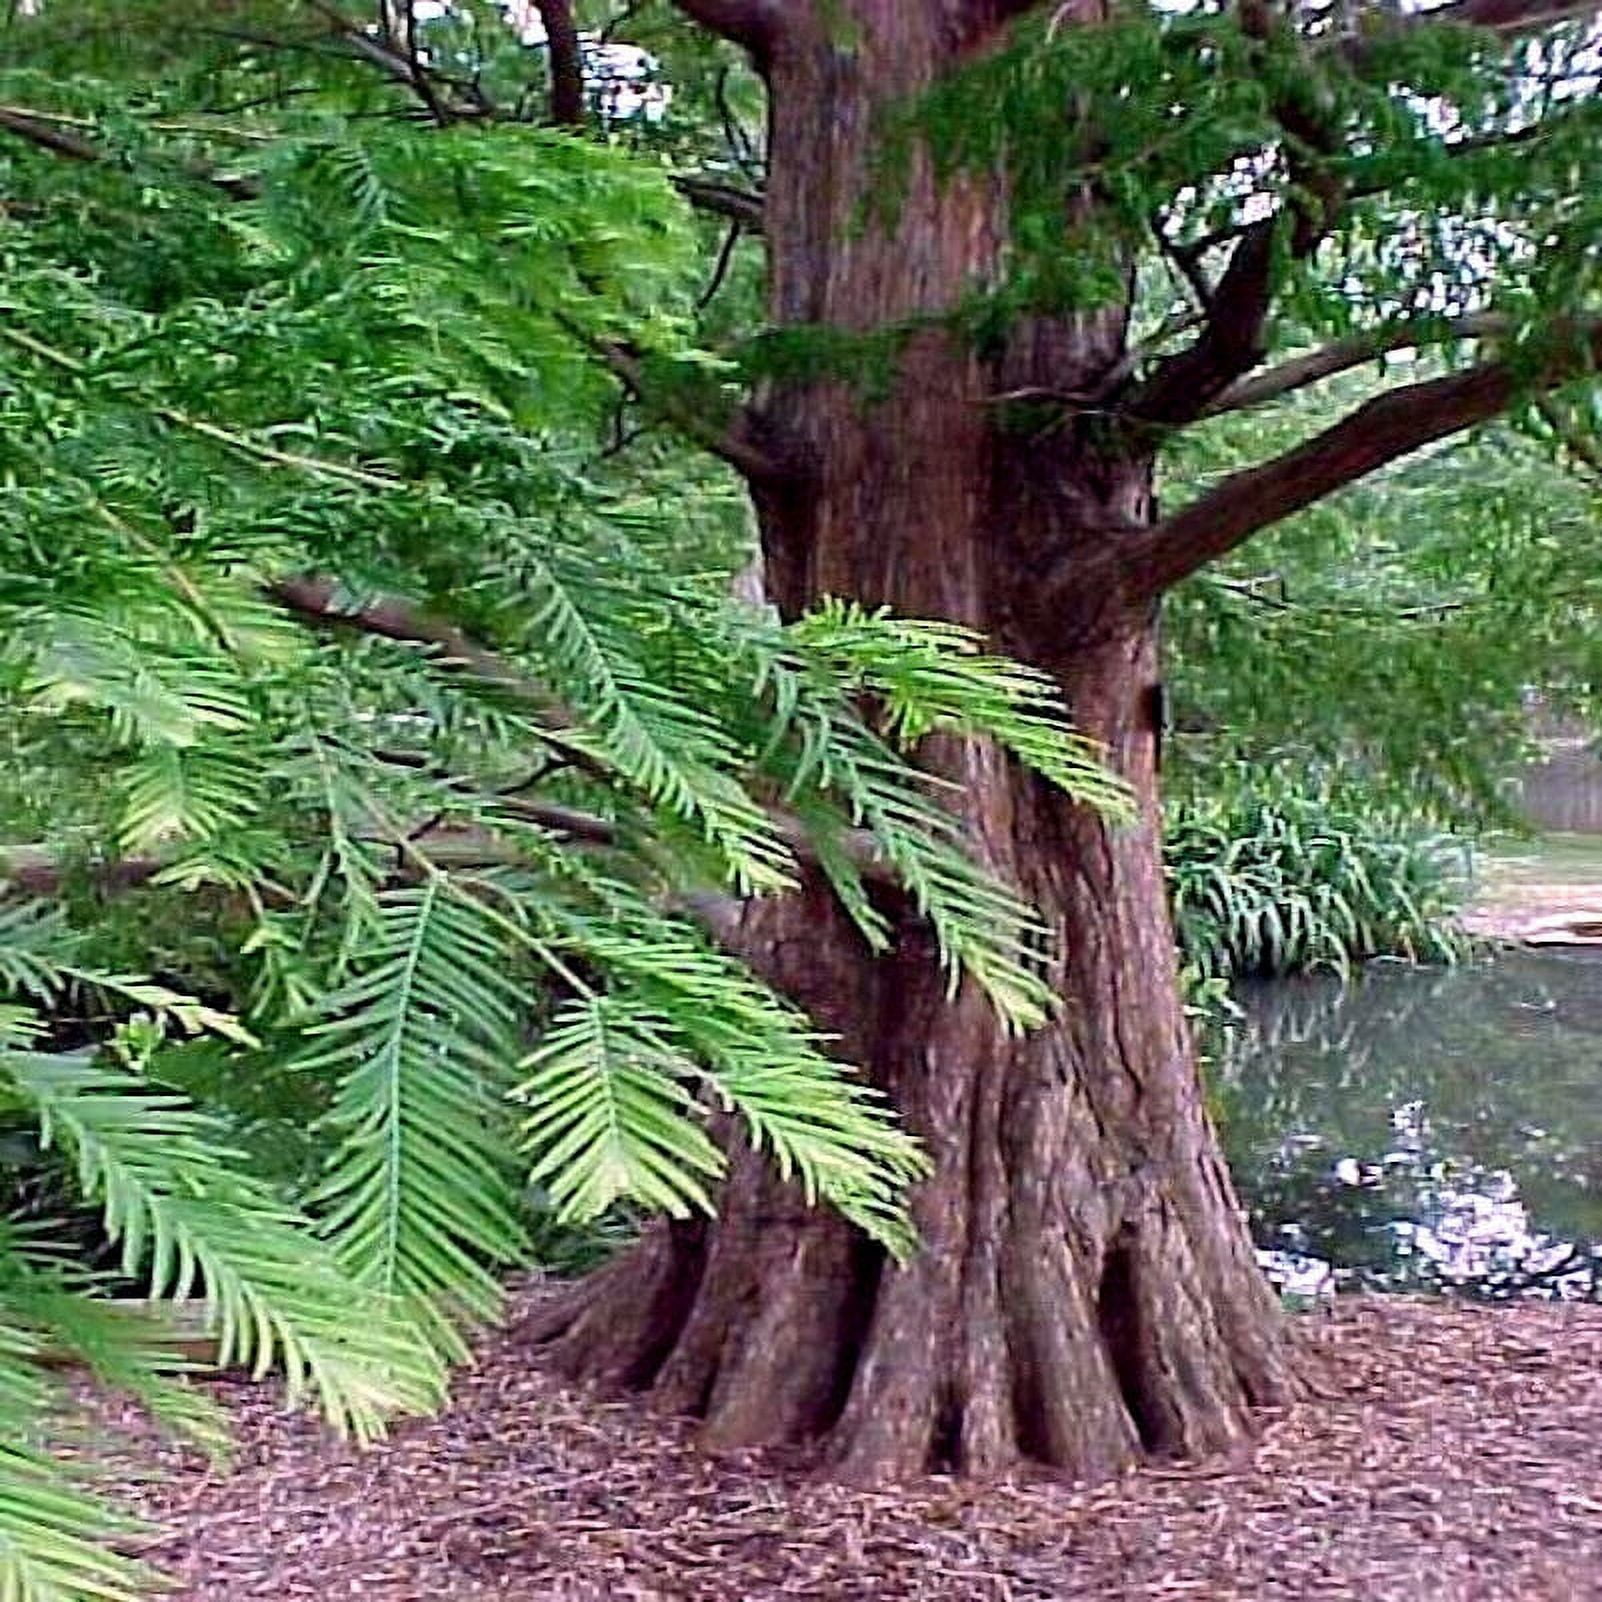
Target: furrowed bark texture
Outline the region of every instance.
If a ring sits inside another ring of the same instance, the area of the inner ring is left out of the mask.
[[[1109,1476],[1146,1453],[1192,1456],[1227,1449],[1249,1431],[1251,1411],[1295,1394],[1295,1370],[1208,1121],[1179,999],[1158,840],[1155,616],[1120,609],[1115,587],[1101,586],[1043,617],[1034,592],[1044,563],[1095,551],[1152,519],[1149,461],[1103,453],[1091,428],[1059,423],[1046,435],[1008,431],[990,397],[1022,389],[1087,390],[1123,356],[1126,316],[1117,308],[1073,321],[1024,323],[993,351],[937,329],[908,340],[881,395],[841,377],[781,387],[765,401],[765,425],[811,468],[805,483],[758,487],[769,591],[788,613],[832,593],[980,626],[1002,647],[1059,675],[1081,728],[1100,739],[1140,800],[1137,824],[1112,827],[984,749],[952,748],[941,755],[977,849],[1049,917],[1061,941],[1061,1021],[1024,1039],[1011,1037],[971,987],[948,1003],[927,934],[908,916],[894,955],[874,962],[821,888],[745,910],[737,939],[757,968],[802,1002],[889,1093],[931,1150],[936,1170],[915,1201],[924,1248],[902,1268],[836,1219],[811,1210],[741,1152],[716,1222],[662,1228],[542,1316],[531,1330],[564,1370],[699,1416],[710,1446],[807,1446],[851,1479],[888,1479],[942,1469],[989,1477],[1034,1463],[1084,1478]],[[894,214],[863,222],[862,202],[875,181],[876,110],[917,91],[985,41],[997,8],[924,0],[838,0],[795,11],[767,60],[774,104],[767,220],[775,322],[861,332],[952,308],[997,274],[1006,226],[1000,185],[965,179],[942,188],[915,168]]]

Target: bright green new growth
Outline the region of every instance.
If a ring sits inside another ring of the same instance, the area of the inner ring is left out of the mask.
[[[172,1423],[215,1437],[215,1423],[173,1375],[160,1324],[106,1308],[108,1291],[207,1299],[228,1361],[274,1370],[354,1436],[441,1400],[444,1366],[500,1307],[499,1272],[526,1256],[524,1187],[532,1182],[562,1219],[593,1219],[622,1201],[678,1216],[708,1208],[726,1160],[711,1121],[725,1116],[812,1200],[837,1209],[899,1254],[912,1248],[905,1193],[925,1161],[891,1111],[799,1013],[718,946],[701,921],[727,897],[786,890],[816,861],[875,947],[906,900],[934,929],[953,985],[970,980],[1020,1029],[1047,1016],[1046,936],[1029,908],[983,871],[916,759],[925,738],[989,739],[1087,803],[1118,809],[1123,798],[1046,683],[956,630],[830,606],[789,626],[727,599],[746,536],[738,498],[718,472],[660,450],[615,462],[597,451],[617,392],[607,353],[643,350],[666,375],[723,372],[695,343],[696,232],[660,168],[619,149],[522,127],[427,130],[346,120],[343,92],[197,128],[200,75],[100,83],[47,31],[38,70],[0,73],[2,97],[61,117],[99,153],[75,164],[24,143],[0,145],[0,763],[0,1116],[56,1154],[119,1256],[115,1276],[92,1277],[10,1225],[0,1229],[0,1598],[25,1602],[131,1595],[138,1574],[97,1545],[118,1528],[49,1452],[46,1346],[77,1352]],[[296,1109],[314,1162],[263,1165],[251,1131],[259,1102]],[[196,950],[213,987],[203,1000],[126,968],[184,975]],[[181,949],[140,908],[178,909]]]

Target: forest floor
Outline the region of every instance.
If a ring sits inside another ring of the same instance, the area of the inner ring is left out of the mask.
[[[363,1454],[331,1442],[311,1420],[282,1413],[269,1391],[232,1381],[216,1386],[235,1419],[239,1450],[227,1474],[164,1448],[165,1475],[125,1486],[157,1528],[141,1543],[148,1557],[179,1577],[184,1602],[469,1602],[496,1597],[536,1602],[1069,1602],[1082,1598],[1304,1599],[1308,1602],[1511,1602],[1602,1598],[1602,1306],[1524,1304],[1494,1307],[1361,1297],[1297,1320],[1322,1397],[1268,1417],[1254,1446],[1230,1461],[1143,1468],[1117,1483],[1087,1489],[1046,1481],[977,1488],[937,1479],[882,1494],[831,1486],[756,1458],[712,1458],[695,1450],[684,1427],[559,1386],[506,1335],[487,1343],[443,1416],[402,1426],[390,1441]]]

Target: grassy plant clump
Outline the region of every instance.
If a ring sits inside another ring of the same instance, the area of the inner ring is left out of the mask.
[[[1186,965],[1204,980],[1276,976],[1321,969],[1343,972],[1363,960],[1389,956],[1418,963],[1449,963],[1462,956],[1468,942],[1457,922],[1466,876],[1465,843],[1393,808],[1372,805],[1338,783],[1241,769],[1211,791],[1182,799],[1168,817],[1166,859],[1176,930]]]

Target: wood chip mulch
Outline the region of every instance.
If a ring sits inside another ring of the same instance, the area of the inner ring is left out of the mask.
[[[684,1428],[559,1386],[509,1341],[489,1343],[442,1418],[414,1423],[366,1454],[345,1449],[256,1387],[224,1382],[217,1387],[235,1418],[239,1451],[229,1474],[163,1451],[167,1475],[126,1489],[157,1526],[145,1554],[178,1577],[184,1602],[468,1602],[495,1597],[543,1602],[737,1602],[790,1598],[821,1602],[1060,1602],[1080,1598],[1294,1599],[1445,1602],[1602,1599],[1602,1306],[1478,1306],[1361,1298],[1300,1320],[1326,1397],[1269,1417],[1255,1446],[1234,1461],[1141,1470],[1116,1484],[1087,1489],[1047,1482],[976,1488],[940,1480],[875,1494],[833,1486],[751,1459],[714,1460],[695,1451]]]

